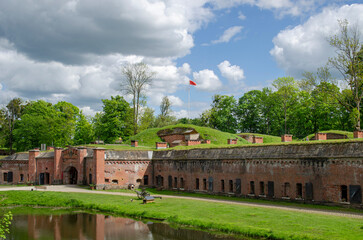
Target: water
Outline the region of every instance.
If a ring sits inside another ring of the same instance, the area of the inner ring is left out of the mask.
[[[53,215],[15,215],[10,228],[10,234],[7,239],[21,240],[32,239],[53,239],[57,240],[70,239],[76,239],[85,240],[92,239],[99,240],[103,239],[112,240],[116,239],[135,240],[215,240],[228,239],[232,240],[233,238],[217,237],[206,232],[186,229],[175,229],[166,224],[160,223],[147,222],[147,223],[127,218],[115,217],[100,214],[76,213],[75,214]]]

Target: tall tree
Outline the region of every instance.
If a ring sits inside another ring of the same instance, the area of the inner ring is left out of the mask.
[[[124,93],[132,95],[133,113],[133,129],[135,135],[138,129],[138,120],[141,101],[144,92],[147,86],[151,84],[155,73],[151,71],[148,66],[144,63],[137,63],[135,64],[129,64],[123,67],[122,70],[124,77],[120,85],[121,89]]]
[[[156,127],[162,127],[176,123],[176,118],[170,114],[172,113],[171,106],[172,105],[168,97],[166,96],[164,96],[161,102],[160,107],[160,113],[155,122]]]
[[[271,84],[277,89],[276,93],[280,98],[282,105],[284,113],[284,134],[288,133],[287,132],[287,122],[289,111],[295,102],[295,100],[297,92],[297,85],[293,77],[282,77],[277,79]]]
[[[261,102],[261,98],[262,92],[258,90],[253,90],[246,93],[239,99],[236,111],[236,116],[239,120],[238,124],[240,132],[261,132],[261,128],[260,124],[262,123]]]
[[[14,98],[7,104],[5,108],[1,110],[2,120],[3,120],[2,127],[3,132],[6,138],[7,145],[9,146],[10,150],[11,153],[13,148],[14,135],[13,131],[14,131],[17,121],[20,120],[21,115],[24,108],[24,106],[23,101],[19,98]]]
[[[111,97],[111,99],[103,99],[103,113],[96,115],[94,120],[96,137],[101,138],[104,142],[108,143],[112,143],[116,140],[120,138],[123,140],[127,140],[132,133],[132,118],[131,109],[128,103],[120,96]]]
[[[210,123],[212,127],[225,132],[235,133],[236,132],[236,128],[237,122],[235,116],[236,105],[236,101],[234,97],[232,96],[218,95],[214,95],[213,100],[212,106],[210,114]]]
[[[78,118],[76,124],[75,132],[74,137],[74,142],[76,145],[83,144],[88,144],[94,140],[94,133],[92,125],[83,114],[82,112],[82,110],[78,116]]]
[[[330,45],[336,49],[336,56],[329,59],[328,64],[340,72],[342,79],[349,86],[349,90],[354,102],[345,101],[344,94],[340,93],[336,95],[336,97],[340,103],[350,112],[355,120],[355,128],[360,131],[361,125],[360,107],[363,95],[363,57],[363,46],[360,40],[360,36],[358,26],[350,27],[347,20],[339,20],[339,34],[330,37],[329,40]]]
[[[155,125],[155,121],[154,110],[148,107],[147,107],[143,109],[141,117],[140,116],[139,130],[142,131],[154,126]]]

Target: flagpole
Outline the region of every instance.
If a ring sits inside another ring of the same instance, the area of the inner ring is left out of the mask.
[[[188,85],[188,121],[190,118],[190,82]]]

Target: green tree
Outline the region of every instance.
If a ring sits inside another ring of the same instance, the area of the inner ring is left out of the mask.
[[[83,114],[82,112],[82,110],[78,116],[78,118],[76,124],[74,139],[74,143],[77,145],[84,144],[88,144],[94,140],[95,138],[93,127],[92,125]]]
[[[172,112],[171,107],[172,105],[168,97],[166,96],[164,96],[161,102],[160,107],[160,113],[156,119],[155,122],[155,126],[158,127],[162,127],[170,125],[175,124],[177,121],[175,117],[171,115]]]
[[[254,133],[261,132],[262,113],[261,98],[262,92],[258,90],[253,90],[246,93],[241,97],[239,99],[238,104],[236,108],[236,116],[239,121],[238,126],[240,132],[250,132]]]
[[[287,132],[287,123],[290,111],[289,110],[291,109],[295,102],[297,94],[298,89],[295,81],[294,78],[290,77],[282,77],[277,79],[271,84],[277,89],[276,94],[279,98],[281,101],[283,111],[284,115],[284,134],[288,133]]]
[[[17,121],[19,121],[23,110],[24,109],[24,105],[23,101],[19,98],[14,98],[7,104],[5,108],[1,110],[1,116],[2,124],[1,122],[2,127],[1,128],[2,132],[5,137],[6,146],[10,147],[10,152],[12,152],[13,147],[14,135],[14,131]]]
[[[95,125],[95,133],[97,138],[101,138],[106,143],[112,143],[121,137],[123,141],[128,139],[132,133],[132,110],[127,102],[120,96],[111,97],[111,99],[103,99],[103,113],[97,114],[93,120]]]
[[[155,121],[154,110],[148,107],[147,107],[143,109],[143,111],[142,115],[140,119],[139,126],[139,130],[142,131],[154,126],[155,125]]]
[[[214,95],[213,100],[212,106],[210,114],[210,123],[213,128],[226,132],[234,133],[236,132],[236,128],[237,122],[235,116],[236,105],[236,101],[234,97],[232,96],[218,95]]]
[[[133,114],[133,125],[134,135],[136,135],[138,130],[139,111],[142,100],[144,96],[144,92],[147,86],[151,84],[155,73],[151,71],[148,66],[144,63],[138,63],[134,64],[128,64],[122,68],[122,72],[124,76],[123,80],[120,85],[121,91],[132,96]]]
[[[342,77],[342,80],[350,87],[346,89],[350,91],[353,102],[347,101],[343,93],[339,91],[335,96],[339,102],[341,104],[351,113],[354,123],[355,129],[360,130],[361,128],[361,124],[360,107],[363,95],[363,46],[360,40],[358,26],[350,27],[347,20],[339,20],[339,34],[330,37],[329,40],[330,45],[336,49],[336,56],[328,60],[328,65],[338,70]]]

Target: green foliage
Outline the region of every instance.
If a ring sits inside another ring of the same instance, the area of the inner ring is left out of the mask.
[[[9,233],[9,227],[13,218],[11,211],[4,213],[2,217],[0,219],[0,239],[6,239],[6,233]]]
[[[17,122],[15,130],[14,129],[15,144],[18,151],[28,150],[37,147],[44,143],[51,146],[64,146],[73,144],[73,139],[77,117],[79,112],[78,108],[71,104],[66,102],[59,102],[56,106],[41,100],[35,102],[31,102],[25,106],[21,119]]]
[[[236,101],[234,97],[232,96],[218,95],[214,95],[213,100],[212,106],[210,114],[210,126],[221,131],[225,132],[234,133],[236,132],[237,122],[235,116],[236,105]]]
[[[88,121],[87,120],[85,116],[84,116],[82,112],[80,112],[80,113],[77,120],[75,131],[74,140],[74,144],[79,145],[84,144],[88,144],[93,141],[95,137],[93,128],[92,124]]]
[[[120,138],[123,140],[127,140],[132,133],[132,110],[127,102],[120,96],[111,97],[111,99],[103,99],[103,112],[96,115],[93,120],[94,124],[95,136],[99,139],[105,141],[105,143],[112,143]]]
[[[154,110],[150,108],[147,107],[143,109],[143,112],[139,122],[139,126],[138,128],[140,132],[152,127],[155,123]]]

